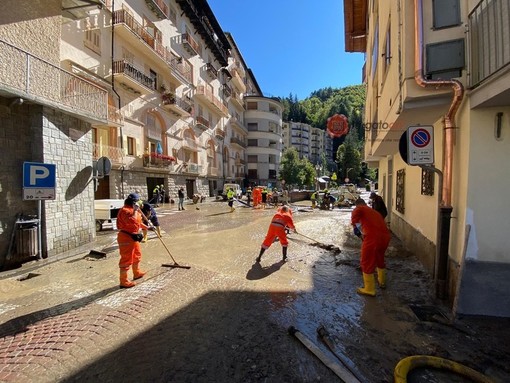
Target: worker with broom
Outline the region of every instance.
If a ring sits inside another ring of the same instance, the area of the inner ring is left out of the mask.
[[[142,219],[151,229],[154,228],[160,238],[161,236],[160,225],[155,209],[147,201],[141,204]],[[142,241],[143,243],[147,242],[147,234],[148,232],[146,228],[142,228],[143,237]],[[149,222],[149,220],[152,224],[152,228]]]
[[[287,227],[293,230],[297,233],[289,207],[285,205],[281,207],[278,211],[273,217],[267,233],[265,238],[261,246],[259,256],[255,259],[258,264],[261,260],[261,258],[265,251],[267,249],[272,245],[277,237],[282,247],[283,261],[286,261],[287,257],[287,251],[288,241],[286,231]]]
[[[136,283],[128,279],[128,272],[131,267],[133,271],[133,280],[143,277],[146,273],[140,269],[139,265],[142,257],[140,242],[143,240],[143,234],[139,233],[140,229],[147,229],[148,227],[142,223],[142,217],[138,203],[140,196],[136,193],[130,193],[124,202],[124,206],[119,211],[117,217],[117,227],[119,230],[117,237],[120,255],[119,267],[120,271],[120,288],[129,288],[135,286]]]
[[[355,208],[352,213],[351,218],[351,223],[354,229],[355,234],[359,236],[362,240],[360,265],[363,275],[364,287],[357,289],[357,292],[362,295],[375,296],[375,281],[374,274],[377,270],[377,277],[380,288],[386,288],[386,279],[385,252],[389,244],[391,238],[391,234],[381,214],[375,210],[367,206],[365,201],[360,198],[355,201]],[[357,233],[361,230],[361,234]]]

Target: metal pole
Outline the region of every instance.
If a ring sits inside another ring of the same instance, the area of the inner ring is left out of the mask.
[[[38,200],[38,223],[37,221],[38,229],[38,251],[37,258],[40,259],[42,258],[42,230],[41,226],[42,218],[42,200]]]

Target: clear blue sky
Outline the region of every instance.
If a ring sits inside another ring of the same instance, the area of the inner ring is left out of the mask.
[[[261,89],[266,96],[275,96],[286,97],[291,93],[301,100],[309,96],[312,91],[327,87],[339,88],[351,85],[361,84],[361,73],[365,56],[361,53],[345,53],[344,34],[343,0],[207,0],[224,32],[231,33],[248,67],[252,70]]]

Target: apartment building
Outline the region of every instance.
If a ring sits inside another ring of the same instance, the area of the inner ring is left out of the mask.
[[[260,95],[247,95],[245,98],[246,107],[245,116],[245,123],[248,130],[248,145],[246,149],[247,161],[248,180],[250,184],[273,186],[279,186],[277,177],[282,151],[282,117],[283,105],[276,99],[267,97]]]
[[[510,229],[505,192],[509,187],[510,171],[506,164],[510,151],[510,64],[510,31],[502,16],[510,13],[509,1],[491,0],[472,1],[462,0],[435,1],[425,0],[381,2],[372,0],[344,0],[346,51],[365,53],[364,80],[367,85],[367,98],[364,112],[367,126],[365,156],[370,165],[379,169],[379,192],[385,200],[390,212],[391,229],[422,261],[435,278],[437,296],[449,300],[455,314],[510,316],[510,262],[508,233]],[[401,135],[416,126],[432,127],[433,167],[410,165],[402,158],[399,143],[407,144],[408,139]]]
[[[295,148],[301,158],[307,158],[312,164],[322,164],[323,161],[322,156],[324,156],[329,169],[334,169],[333,146],[333,142],[330,136],[323,130],[304,123],[290,122],[284,122],[282,132],[282,141],[284,150],[291,147]]]
[[[0,210],[0,253],[10,255],[16,226],[16,214],[21,212],[40,218],[37,256],[54,255],[89,242],[95,237],[94,199],[122,199],[131,192],[138,191],[144,199],[151,200],[154,186],[163,184],[170,198],[176,197],[178,187],[184,186],[189,197],[196,193],[214,197],[226,180],[246,184],[248,133],[245,116],[245,94],[262,95],[253,74],[244,61],[231,35],[224,33],[205,0],[74,0],[22,1],[7,0],[0,21],[0,97],[2,163],[6,166],[0,170],[1,193],[7,202]],[[26,200],[23,195],[23,165],[25,161],[54,165],[56,169],[55,192],[44,200]],[[275,180],[278,166],[274,133],[268,131],[266,140],[272,144],[271,165],[268,157],[261,165],[265,172],[265,178]],[[276,125],[281,129],[281,107],[272,100],[270,113],[268,103],[263,97],[259,105],[274,119],[273,110],[277,111]]]

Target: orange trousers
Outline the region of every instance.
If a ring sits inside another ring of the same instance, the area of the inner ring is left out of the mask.
[[[272,245],[276,237],[278,237],[280,244],[284,247],[288,247],[288,241],[286,233],[285,227],[281,225],[271,224],[269,227],[268,231],[264,240],[261,247],[267,249]]]
[[[130,236],[130,235],[119,231],[117,239],[119,247],[120,256],[119,267],[120,269],[129,270],[132,264],[136,264],[140,263],[141,257],[141,247],[140,242],[134,241]]]
[[[360,264],[362,272],[366,274],[370,274],[374,273],[376,268],[385,269],[385,252],[390,242],[391,236],[377,236],[374,238],[370,236],[368,237],[365,236],[362,243]]]

